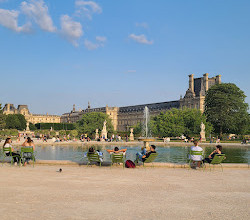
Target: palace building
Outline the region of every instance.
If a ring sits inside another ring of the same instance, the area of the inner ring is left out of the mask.
[[[130,127],[135,125],[143,121],[144,108],[147,106],[149,109],[151,116],[155,116],[172,108],[184,108],[199,109],[202,113],[204,110],[204,106],[206,91],[213,85],[221,83],[221,74],[211,78],[209,78],[208,72],[201,77],[195,79],[193,74],[189,75],[189,86],[184,97],[180,97],[179,100],[164,102],[145,104],[129,106],[121,107],[108,107],[110,106],[95,108],[91,108],[90,103],[88,103],[88,109],[76,111],[74,104],[72,111],[68,113],[64,113],[62,116],[54,115],[50,115],[34,114],[30,113],[27,105],[19,105],[16,109],[13,104],[6,104],[3,109],[3,113],[7,115],[10,114],[20,114],[24,115],[27,121],[34,124],[39,123],[74,123],[82,118],[84,114],[92,112],[102,112],[109,115],[115,130],[120,131],[128,131]]]
[[[13,104],[5,104],[4,108],[3,109],[3,113],[7,115],[12,114],[21,114],[25,116],[26,121],[34,124],[39,123],[60,123],[61,121],[61,116],[53,115],[48,115],[48,112],[46,115],[40,114],[34,114],[30,113],[30,112],[27,105],[18,105],[18,106],[16,109]]]
[[[87,109],[83,110],[75,111],[75,104],[71,112],[63,114],[61,117],[61,123],[73,123],[81,119],[82,115],[91,112],[102,112],[107,114],[111,119],[115,130],[120,131],[128,131],[129,127],[136,125],[138,123],[143,121],[143,112],[146,105],[149,109],[151,116],[155,116],[172,108],[186,108],[199,109],[202,113],[204,110],[204,104],[206,92],[212,85],[219,84],[221,83],[221,74],[211,78],[208,77],[208,72],[200,78],[194,78],[193,74],[189,75],[189,86],[184,97],[174,101],[163,102],[138,105],[122,107],[109,107],[109,106],[97,108],[91,108],[89,103]]]

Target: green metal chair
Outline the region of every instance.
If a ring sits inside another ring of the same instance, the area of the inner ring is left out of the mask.
[[[119,154],[113,153],[111,155],[111,168],[113,164],[116,163],[116,164],[121,163],[123,164],[123,169],[125,166],[125,162],[126,156],[122,153],[117,153]]]
[[[209,164],[210,172],[211,170],[211,166],[212,164],[214,169],[214,165],[220,165],[223,173],[223,168],[222,164],[221,164],[224,159],[225,161],[225,154],[216,154],[212,160]]]
[[[3,147],[2,154],[2,165],[3,165],[5,158],[10,157],[11,157],[11,165],[13,165],[14,158],[17,157],[19,158],[19,167],[20,165],[20,161],[21,163],[20,156],[18,155],[12,155],[12,148],[10,147]],[[9,152],[11,154],[8,156],[5,154],[7,153]]]
[[[23,164],[26,158],[27,159],[31,159],[33,162],[33,166],[34,168],[35,158],[35,154],[33,148],[34,147],[22,147],[21,150],[21,158],[20,162],[22,159]]]
[[[92,162],[96,162],[99,163],[99,164],[101,168],[102,162],[98,153],[87,153],[88,162],[87,165],[88,167]]]
[[[203,172],[205,168],[203,160],[197,161],[192,160],[191,157],[192,156],[202,156],[200,157],[204,158],[204,154],[203,151],[194,151],[190,150],[189,155],[189,159],[188,157],[189,163],[188,161],[189,165],[189,170],[191,167],[191,163],[194,162],[201,162],[201,163],[203,170]]]
[[[154,163],[153,163],[156,158],[158,155],[158,153],[151,153],[149,157],[144,160],[146,161],[143,161],[143,168],[145,165],[145,163],[152,163],[152,167],[154,167]]]

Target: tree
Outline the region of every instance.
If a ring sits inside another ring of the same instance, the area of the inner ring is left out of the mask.
[[[77,122],[76,123],[76,127],[79,133],[87,133],[89,136],[94,137],[96,129],[98,129],[100,132],[103,128],[103,124],[105,120],[107,121],[107,125],[106,125],[108,133],[113,133],[114,129],[111,120],[107,114],[99,112],[92,112],[83,115],[82,119]]]
[[[26,129],[26,120],[24,116],[20,114],[9,114],[11,115],[7,115],[6,118],[5,123],[6,121],[6,128],[9,129],[13,129],[22,130]]]
[[[176,109],[171,109],[165,113],[161,113],[160,115],[154,117],[151,123],[152,123],[152,132],[154,136],[166,137],[170,136],[173,137],[182,135],[185,131],[185,124],[180,110]]]
[[[36,126],[32,123],[29,123],[29,127],[31,131],[33,131],[37,130]]]
[[[249,119],[248,108],[248,104],[244,102],[246,97],[243,91],[234,84],[230,83],[226,83],[222,84],[218,84],[211,87],[207,92],[205,100],[205,112],[204,112],[206,116],[208,121],[212,124],[214,128],[216,133],[219,133],[221,138],[223,133],[230,133],[241,134],[245,132],[247,128],[247,126]]]
[[[5,128],[6,124],[5,120],[6,118],[4,114],[3,115],[3,111],[0,103],[0,130],[4,128]]]
[[[202,122],[205,124],[206,128],[206,132],[209,133],[212,131],[212,125],[206,121],[206,117],[202,114],[200,110],[194,109],[173,109],[166,111],[166,112],[154,117],[151,121],[152,131],[153,131],[153,135],[163,137],[173,137],[180,136],[183,134],[187,136],[195,135],[199,135],[201,130],[200,126]]]
[[[71,130],[70,133],[71,136],[76,137],[78,135],[78,131],[76,130]]]
[[[200,110],[196,109],[189,109],[187,108],[182,110],[182,115],[184,122],[185,130],[184,134],[187,136],[191,136],[195,134],[200,134],[201,128],[200,128],[202,121],[205,125],[205,129],[207,134],[209,134],[212,132],[213,128],[214,127],[210,124],[212,123],[207,122],[206,117]]]

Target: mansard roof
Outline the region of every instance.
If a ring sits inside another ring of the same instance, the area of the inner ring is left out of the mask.
[[[156,103],[146,104],[130,106],[121,107],[119,108],[119,112],[124,112],[139,111],[143,111],[146,106],[152,111],[153,110],[163,110],[173,108],[179,108],[180,104],[179,100],[177,101],[164,102]]]

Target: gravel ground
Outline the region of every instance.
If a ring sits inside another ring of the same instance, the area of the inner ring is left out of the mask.
[[[42,165],[22,167],[12,167],[8,164],[0,165],[0,220],[16,219],[20,220],[55,219],[148,219],[242,219],[250,219],[250,213],[249,209],[250,201],[250,169],[225,169],[223,173],[219,169],[211,172],[207,171],[182,169],[150,168],[123,169],[119,167],[114,167],[111,169],[107,167],[66,166],[48,165]],[[62,167],[62,172],[56,172]]]

